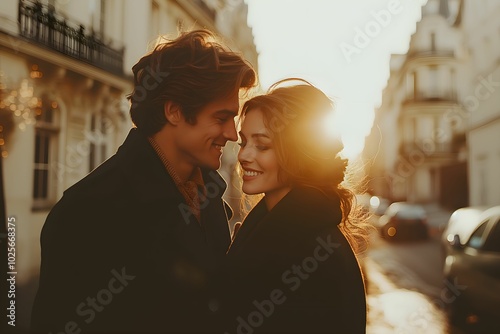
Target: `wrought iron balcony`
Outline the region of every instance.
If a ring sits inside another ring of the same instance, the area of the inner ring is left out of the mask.
[[[100,37],[93,32],[87,33],[84,26],[67,20],[56,13],[55,9],[51,6],[47,6],[38,1],[32,1],[20,0],[19,5],[18,20],[20,35],[25,38],[57,51],[68,56],[88,63],[115,74],[119,75],[123,75],[123,68],[124,48],[115,49],[104,43]]]
[[[407,56],[409,60],[412,59],[419,58],[438,57],[451,58],[455,57],[455,52],[452,50],[417,50],[410,52]]]
[[[403,101],[403,105],[407,105],[415,103],[453,103],[457,104],[458,100],[456,91],[452,90],[448,90],[448,91],[432,94],[428,92],[423,92],[419,91],[411,94],[407,94],[407,97]]]
[[[456,158],[458,152],[458,148],[451,141],[443,142],[435,141],[429,138],[430,139],[418,142],[407,142],[400,144],[399,149],[399,154],[406,159],[411,160],[417,160],[420,164],[424,161],[438,160],[448,160]]]

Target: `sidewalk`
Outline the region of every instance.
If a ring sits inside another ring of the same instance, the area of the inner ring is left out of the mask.
[[[447,322],[442,312],[424,295],[415,291],[399,288],[384,275],[379,265],[369,258],[364,258],[364,266],[367,273],[368,285],[368,294],[367,298],[368,314],[368,319],[367,334],[385,334],[390,333],[407,334],[417,334],[421,333],[430,334],[438,334],[447,333]]]

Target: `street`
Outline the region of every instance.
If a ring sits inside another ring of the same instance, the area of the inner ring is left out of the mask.
[[[458,329],[449,327],[445,311],[447,301],[453,300],[454,295],[461,286],[455,287],[452,282],[446,282],[442,276],[442,256],[438,229],[433,229],[432,236],[427,240],[423,241],[394,243],[381,239],[377,232],[373,231],[368,249],[363,259],[362,263],[367,280],[368,334],[385,334],[390,333],[407,334],[440,334],[444,333],[457,334],[465,334]],[[36,288],[36,282],[21,287],[19,299],[20,305],[31,305]],[[19,318],[19,330],[26,330],[29,319],[30,308],[20,309]],[[429,223],[433,226],[443,226],[439,221],[431,219]],[[449,217],[441,212],[439,220],[444,221]]]
[[[425,241],[403,242],[396,243],[383,240],[374,230],[371,236],[369,248],[363,260],[363,265],[367,276],[368,304],[368,324],[367,333],[371,334],[384,333],[444,333],[459,334],[464,333],[459,329],[450,327],[445,313],[447,304],[453,301],[463,287],[453,282],[446,281],[442,276],[443,259],[440,241],[439,227],[443,226],[449,217],[449,213],[440,211],[430,217],[431,237]]]
[[[441,266],[439,242],[435,237],[424,242],[405,244],[390,244],[374,235],[366,258],[364,262],[368,283],[368,333],[449,333],[448,326],[441,294],[445,288],[441,275]]]

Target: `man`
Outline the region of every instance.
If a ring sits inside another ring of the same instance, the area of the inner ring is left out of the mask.
[[[41,238],[42,256],[39,290],[35,300],[32,317],[33,332],[72,333],[149,333],[210,332],[212,319],[217,312],[217,301],[210,299],[208,282],[225,255],[229,245],[228,210],[221,197],[227,185],[216,171],[219,167],[222,149],[228,140],[235,141],[237,137],[234,120],[239,108],[238,91],[255,86],[256,75],[251,66],[239,56],[215,42],[210,31],[192,31],[158,46],[134,66],[134,90],[131,96],[131,117],[135,125],[116,154],[82,180],[66,191],[49,215],[43,229]]]

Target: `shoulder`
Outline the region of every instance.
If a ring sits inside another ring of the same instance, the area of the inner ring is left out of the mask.
[[[271,211],[268,216],[279,224],[285,225],[289,228],[305,229],[313,231],[338,225],[341,222],[342,216],[340,205],[340,200],[336,194],[327,194],[315,188],[303,187],[298,187],[292,189]]]
[[[71,198],[75,197],[81,199],[83,198],[89,201],[111,200],[115,198],[129,197],[131,193],[137,193],[137,197],[144,197],[144,201],[148,200],[152,197],[158,197],[166,194],[167,190],[171,190],[175,187],[171,178],[166,171],[160,159],[145,137],[136,130],[132,129],[122,145],[115,154],[81,180],[65,191],[65,196]]]
[[[49,232],[72,233],[78,233],[80,228],[101,225],[105,217],[109,217],[112,212],[118,212],[122,209],[126,209],[125,200],[127,199],[125,178],[116,164],[116,160],[113,156],[84,178],[76,183],[65,191],[62,197],[51,210],[47,218],[43,228],[43,235],[52,234]]]
[[[330,245],[328,247],[348,246],[347,242],[337,226],[342,217],[340,205],[335,199],[331,199],[320,191],[315,189],[292,189],[272,210],[260,212],[261,206],[257,205],[249,214],[234,241],[237,247],[233,247],[232,253],[244,253],[253,258],[258,254],[271,261],[271,257],[286,259],[299,259],[309,255],[320,244]]]
[[[123,186],[125,177],[122,172],[115,155],[107,160],[102,164],[82,179],[66,190],[63,195],[68,198],[72,198],[74,197],[92,199],[107,197],[120,193]]]
[[[109,225],[109,221],[115,221],[115,224],[119,224],[119,219],[110,219],[130,212],[133,208],[138,209],[137,202],[148,193],[148,189],[158,189],[159,185],[154,188],[150,185],[160,184],[159,179],[162,173],[161,166],[157,168],[153,155],[147,153],[147,141],[143,140],[131,131],[128,137],[115,154],[79,181],[67,189],[61,198],[52,209],[48,216],[44,226],[44,232],[57,231],[65,231],[70,232],[82,228]]]

